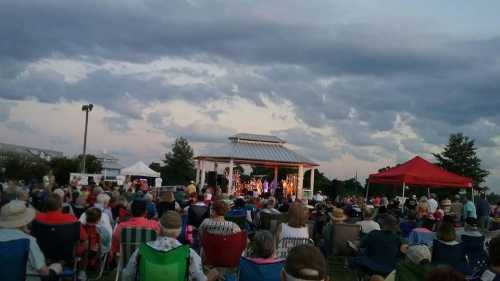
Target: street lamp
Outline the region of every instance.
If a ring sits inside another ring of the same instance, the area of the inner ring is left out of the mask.
[[[85,173],[86,171],[85,167],[86,155],[87,134],[88,123],[88,119],[89,113],[93,108],[93,104],[89,104],[87,105],[83,105],[82,107],[82,111],[85,111],[85,120],[84,139],[83,147],[82,166],[82,173]]]

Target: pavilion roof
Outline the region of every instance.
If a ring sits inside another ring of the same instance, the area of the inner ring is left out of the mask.
[[[200,159],[213,161],[228,162],[231,158],[237,163],[271,165],[284,165],[297,166],[301,164],[307,167],[319,166],[318,164],[294,151],[284,146],[286,142],[283,140],[273,136],[246,134],[237,134],[237,135],[230,137],[231,142],[225,145],[217,151],[213,151],[195,158]]]

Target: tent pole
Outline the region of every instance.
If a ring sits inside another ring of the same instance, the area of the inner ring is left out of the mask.
[[[370,185],[369,181],[367,184],[367,185],[365,197],[365,200],[368,201],[368,196]]]
[[[430,187],[428,187],[428,190],[427,197],[430,198]]]
[[[405,198],[405,182],[403,182],[403,188],[402,192],[403,202]]]

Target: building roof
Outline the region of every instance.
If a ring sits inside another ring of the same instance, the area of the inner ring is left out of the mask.
[[[46,159],[61,157],[63,156],[63,153],[58,151],[46,149],[29,147],[17,145],[12,144],[0,143],[0,151],[3,151],[9,153],[14,153],[21,154],[32,157],[37,157],[41,158]]]
[[[96,153],[95,157],[100,160],[103,161],[117,161],[119,160],[115,157],[109,154],[102,152],[101,152],[97,154]]]
[[[285,141],[273,136],[268,136],[245,134],[239,134],[229,138],[232,142],[227,144],[217,151],[213,150],[207,154],[196,157],[198,159],[213,161],[227,162],[232,159],[238,163],[272,165],[287,165],[296,166],[302,164],[308,167],[319,166],[318,164],[307,158],[284,146]],[[243,140],[245,141],[235,141],[235,139]],[[238,136],[242,136],[242,138],[236,137]]]
[[[102,161],[102,169],[111,170],[119,170],[125,167],[117,162],[108,161],[104,161],[103,163]]]
[[[230,140],[234,142],[243,141],[259,142],[274,143],[278,143],[282,144],[286,143],[285,141],[275,136],[267,135],[252,134],[244,133],[240,133],[233,136],[229,137]]]

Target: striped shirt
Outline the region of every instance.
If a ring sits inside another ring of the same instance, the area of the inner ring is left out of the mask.
[[[210,218],[206,218],[208,219],[203,220],[199,228],[200,238],[201,238],[203,232],[206,231],[209,233],[214,234],[227,235],[240,232],[241,230],[239,226],[235,223],[230,221],[222,220],[217,220]]]

